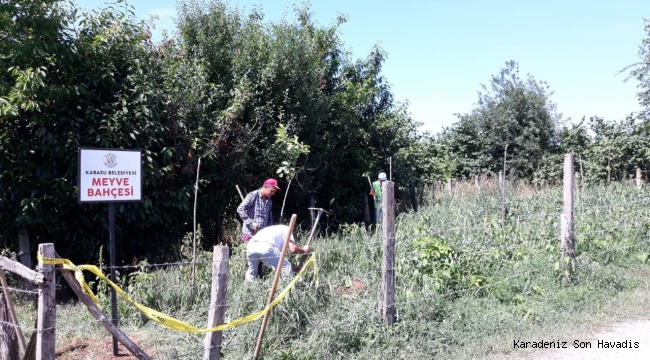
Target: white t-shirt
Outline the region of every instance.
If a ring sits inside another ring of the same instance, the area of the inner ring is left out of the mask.
[[[289,230],[289,226],[285,225],[273,225],[264,228],[260,230],[251,238],[249,242],[266,242],[274,245],[277,249],[281,251],[284,245],[285,239],[287,234]],[[293,235],[291,235],[290,241],[295,242]]]

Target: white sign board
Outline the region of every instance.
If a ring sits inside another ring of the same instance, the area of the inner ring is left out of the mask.
[[[79,148],[79,171],[78,175],[79,193],[79,202],[105,202],[138,201],[142,200],[141,150],[100,149]]]

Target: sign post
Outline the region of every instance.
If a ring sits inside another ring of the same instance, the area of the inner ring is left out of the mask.
[[[80,203],[107,202],[109,218],[109,242],[110,276],[111,281],[117,282],[115,271],[115,235],[114,206],[115,202],[133,202],[142,200],[142,185],[141,150],[103,149],[79,148],[79,168],[78,178],[79,190],[78,197]],[[115,291],[111,286],[111,311],[112,323],[116,326],[118,325],[116,295]],[[118,355],[117,337],[113,336],[113,354]]]

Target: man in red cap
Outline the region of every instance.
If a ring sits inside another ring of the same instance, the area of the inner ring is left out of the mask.
[[[237,212],[243,221],[242,236],[242,241],[247,244],[251,237],[260,230],[268,226],[273,225],[272,216],[272,202],[271,198],[279,188],[277,180],[268,178],[260,189],[250,192],[238,207]]]

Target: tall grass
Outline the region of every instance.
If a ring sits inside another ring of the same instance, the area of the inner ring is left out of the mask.
[[[396,220],[397,286],[396,298],[397,320],[395,326],[385,326],[377,315],[381,286],[381,235],[357,225],[344,226],[337,234],[314,240],[313,247],[318,254],[318,276],[311,271],[273,312],[266,332],[263,353],[266,359],[361,359],[382,358],[411,359],[488,357],[511,351],[512,340],[550,332],[555,337],[560,329],[570,330],[569,322],[575,318],[601,319],[616,300],[631,297],[638,288],[647,288],[648,260],[650,253],[650,193],[621,185],[587,187],[576,195],[575,223],[577,256],[575,272],[561,261],[559,243],[559,214],[562,208],[561,187],[533,191],[522,187],[508,189],[506,222],[501,220],[501,199],[499,191],[458,191],[455,196],[439,195],[416,213],[401,213]],[[174,266],[160,269],[144,266],[124,282],[127,291],[137,301],[201,327],[206,324],[210,289],[211,253],[200,253],[196,291],[190,292],[188,266]],[[128,305],[121,303],[119,310],[124,330],[137,336],[156,358],[193,359],[201,357],[203,336],[173,331],[152,323]],[[244,283],[245,249],[240,245],[232,250],[228,291],[227,321],[252,313],[265,305],[272,275],[255,283]],[[222,359],[239,359],[252,357],[260,321],[224,331]],[[56,320],[64,327],[76,327],[69,323],[78,320],[85,336],[100,336],[102,330],[90,320],[71,315]],[[109,309],[107,296],[105,292],[100,301]],[[80,306],[75,306],[77,314],[86,311]]]

